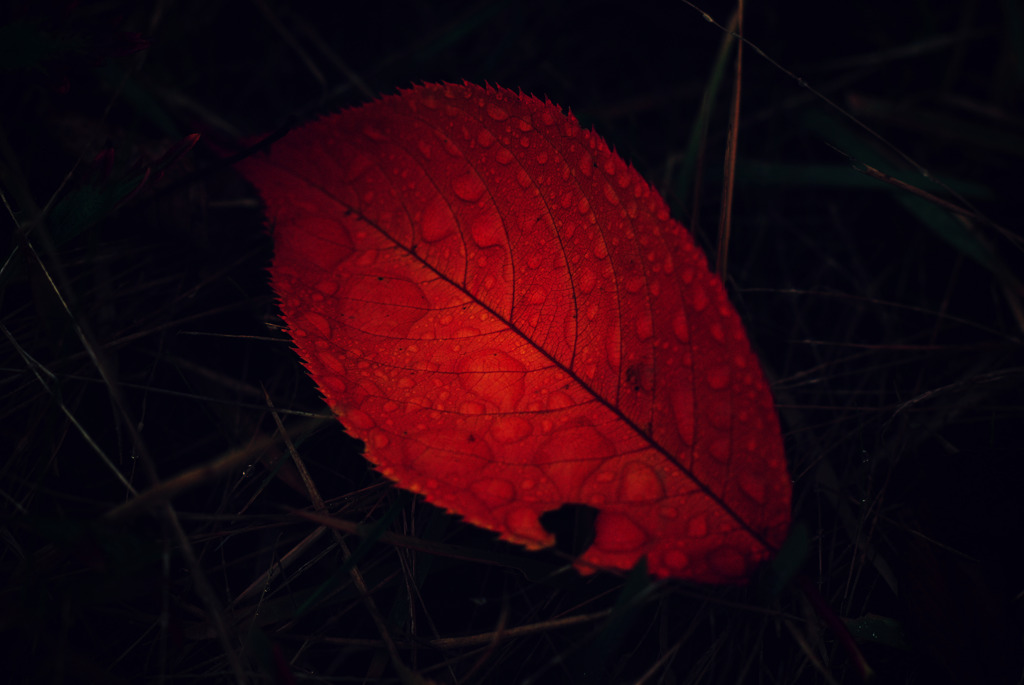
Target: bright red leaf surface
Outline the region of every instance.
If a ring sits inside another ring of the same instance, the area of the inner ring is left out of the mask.
[[[741,582],[781,544],[789,524],[791,488],[770,391],[726,292],[686,230],[672,219],[662,198],[601,139],[553,104],[501,88],[430,83],[307,124],[239,165],[264,198],[276,245],[271,277],[289,331],[319,389],[350,434],[366,442],[366,456],[389,479],[509,541],[537,550],[555,542],[538,517],[565,504],[585,504],[598,509],[595,540],[576,563],[584,574],[598,567],[629,569],[645,554],[652,574],[704,582]]]

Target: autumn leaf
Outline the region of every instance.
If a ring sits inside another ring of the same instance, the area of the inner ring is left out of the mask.
[[[652,575],[706,582],[741,582],[782,543],[789,523],[791,488],[770,390],[724,288],[685,229],[672,219],[662,198],[599,137],[551,103],[494,86],[427,84],[310,123],[238,166],[263,196],[276,247],[271,276],[289,332],[318,388],[349,433],[365,442],[366,457],[388,478],[439,506],[530,550],[551,546],[555,539],[538,518],[569,503],[598,509],[593,543],[575,562],[580,571],[630,568],[645,556]]]

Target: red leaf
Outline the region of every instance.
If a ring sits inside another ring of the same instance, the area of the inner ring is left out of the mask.
[[[240,164],[241,172],[261,191],[274,234],[273,285],[295,344],[329,405],[383,475],[433,503],[533,550],[555,542],[537,518],[570,502],[598,508],[595,541],[576,563],[582,573],[597,567],[629,569],[645,554],[652,574],[709,582],[740,582],[781,544],[789,522],[790,488],[780,434],[768,386],[724,289],[684,227],[670,218],[665,202],[597,136],[551,103],[500,88],[430,83],[308,124]]]

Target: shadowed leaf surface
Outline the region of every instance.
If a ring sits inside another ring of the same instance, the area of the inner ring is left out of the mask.
[[[790,517],[790,484],[770,391],[725,290],[682,225],[671,219],[663,199],[601,139],[553,104],[501,88],[431,83],[311,123],[240,164],[241,172],[260,190],[274,234],[273,285],[295,344],[327,402],[382,474],[431,502],[533,550],[555,544],[539,517],[568,504],[596,508],[594,543],[576,560],[581,573],[600,567],[628,570],[644,556],[653,575],[707,582],[740,582],[783,541]]]

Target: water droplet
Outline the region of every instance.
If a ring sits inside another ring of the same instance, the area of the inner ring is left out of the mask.
[[[462,389],[496,406],[503,411],[512,411],[517,409],[525,393],[525,378],[526,366],[505,352],[495,349],[483,349],[472,355],[460,357],[457,367],[458,379]]]
[[[684,344],[688,344],[690,339],[690,331],[685,310],[678,309],[672,319],[672,326],[673,332],[677,339]]]
[[[476,202],[482,197],[486,190],[485,186],[481,179],[474,173],[471,172],[460,176],[453,181],[453,190],[458,197],[468,202]]]
[[[482,147],[487,148],[491,146],[495,142],[496,138],[488,129],[482,129],[477,136],[477,141]]]
[[[507,119],[508,115],[507,111],[492,103],[487,105],[487,114],[496,121],[503,121]]]
[[[459,413],[470,416],[475,415],[482,415],[485,411],[485,406],[477,402],[463,402],[459,407]]]
[[[508,149],[503,147],[496,152],[496,159],[499,163],[503,165],[507,165],[513,161],[514,157]]]
[[[451,140],[446,138],[443,142],[445,150],[454,157],[463,157],[463,153],[461,149]]]
[[[432,200],[424,211],[420,223],[420,235],[425,242],[439,242],[455,231],[456,224],[448,206],[440,196]]]
[[[529,175],[524,169],[520,168],[517,172],[516,179],[519,185],[524,189],[529,188],[532,184],[532,180]]]
[[[591,176],[593,169],[593,157],[588,153],[584,152],[581,156],[579,163],[579,170],[586,176]]]
[[[378,255],[378,250],[368,249],[360,252],[356,260],[356,264],[361,267],[367,267],[372,265],[376,262]],[[336,290],[336,285],[331,291]],[[332,294],[324,291],[326,294]]]
[[[432,149],[430,145],[426,141],[421,139],[418,143],[418,148],[425,158],[430,159],[431,157]]]
[[[470,233],[473,240],[479,247],[484,248],[503,244],[504,240],[504,227],[498,219],[494,217],[482,217],[472,222],[470,226]],[[486,288],[494,287],[494,277],[488,276],[483,283]]]
[[[665,552],[663,556],[663,562],[672,575],[684,576],[686,570],[690,563],[689,557],[683,552],[677,549],[673,549]]]
[[[529,549],[534,549],[551,546],[555,541],[555,536],[543,528],[539,521],[537,513],[533,509],[522,507],[507,514],[505,518],[505,524],[510,533],[510,540],[524,545]]]
[[[343,377],[347,370],[347,369],[342,360],[330,352],[326,351],[317,356],[320,362],[330,371],[338,377]]]
[[[337,292],[338,286],[339,285],[336,280],[326,279],[317,283],[317,290],[325,295],[330,296]],[[377,254],[375,250],[368,250],[364,252]]]
[[[707,379],[710,387],[715,390],[722,390],[729,386],[730,382],[731,371],[729,367],[724,365],[714,367],[709,370]]]
[[[607,245],[602,236],[598,235],[595,239],[593,250],[594,256],[598,259],[604,259],[608,257]]]
[[[696,285],[688,290],[689,298],[693,308],[697,313],[702,311],[709,305],[709,300],[705,289],[700,285]]]
[[[541,151],[543,152],[538,153],[535,158],[538,164],[542,165],[546,164],[549,158],[547,152]]]
[[[622,501],[629,502],[647,502],[660,500],[665,497],[665,490],[659,474],[650,466],[642,462],[633,462],[626,465],[623,471],[619,487],[619,496]]]
[[[596,275],[593,270],[588,267],[584,267],[580,272],[578,281],[580,294],[588,294],[593,291],[597,280]]]
[[[649,311],[642,311],[637,314],[636,325],[636,332],[638,337],[641,341],[645,341],[653,336],[653,322]]]
[[[582,214],[587,214],[590,210],[590,202],[586,196],[580,198],[577,205],[577,210]]]
[[[315,312],[306,311],[299,314],[302,322],[301,328],[308,334],[316,335],[326,339],[331,339],[331,323],[322,315]]]
[[[502,479],[485,478],[475,481],[470,487],[471,492],[487,507],[494,508],[508,504],[515,499],[516,493],[514,485],[509,481]]]
[[[574,406],[574,403],[572,399],[568,394],[558,391],[549,394],[546,405],[546,409],[550,411],[554,410],[565,409]]]
[[[348,427],[359,430],[368,430],[376,425],[374,419],[366,413],[357,409],[350,409],[341,414],[341,420]]]
[[[599,513],[595,523],[596,535],[593,545],[602,550],[610,552],[627,552],[635,550],[643,546],[647,541],[647,535],[641,528],[628,517],[622,514],[603,511]]]
[[[603,188],[605,197],[608,201],[614,205],[618,205],[620,201],[619,197],[617,193],[611,185],[605,183]]]
[[[501,443],[510,444],[518,442],[526,438],[532,434],[533,424],[519,416],[500,416],[495,419],[490,429],[489,434],[496,440]]]
[[[626,278],[624,285],[626,291],[632,293],[636,293],[641,291],[644,285],[644,280],[642,276],[638,275],[633,275]]]

